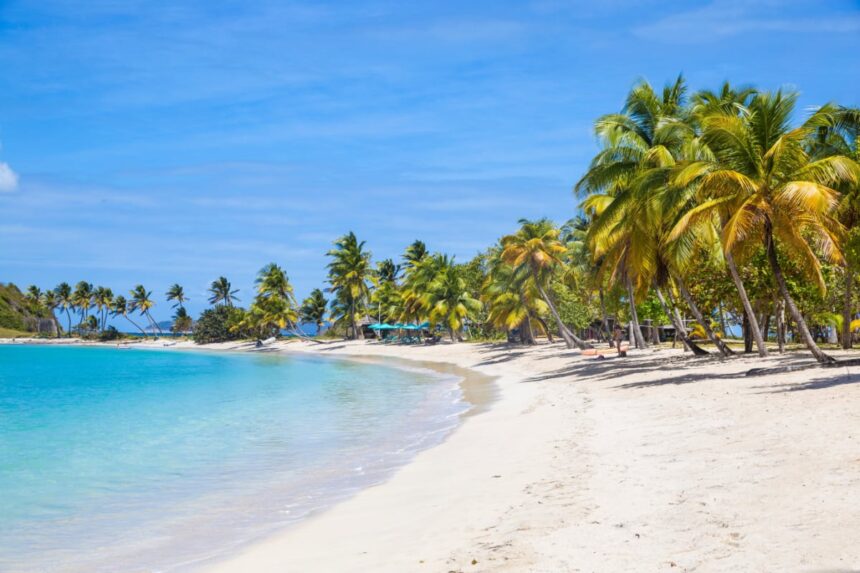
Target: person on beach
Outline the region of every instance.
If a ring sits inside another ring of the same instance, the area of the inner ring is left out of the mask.
[[[609,345],[612,346],[614,342],[614,347],[620,350],[622,341],[624,340],[624,333],[622,329],[619,324],[615,324],[613,332],[612,340]]]

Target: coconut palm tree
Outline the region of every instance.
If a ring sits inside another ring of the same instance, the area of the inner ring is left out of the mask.
[[[488,272],[481,289],[481,297],[488,307],[487,320],[497,328],[503,329],[508,335],[512,329],[518,329],[521,342],[525,344],[536,344],[535,327],[541,329],[552,343],[552,334],[542,317],[549,312],[548,307],[537,291],[529,269],[523,266],[514,267],[503,260],[501,246],[490,250],[487,260]]]
[[[568,329],[562,320],[548,288],[548,282],[553,273],[564,264],[561,258],[567,251],[565,246],[559,239],[559,230],[547,219],[532,221],[523,219],[519,221],[521,226],[517,233],[503,237],[501,241],[502,249],[501,258],[516,268],[527,269],[535,287],[555,320],[560,333],[569,349],[575,347],[582,349],[590,348],[591,345],[580,339]]]
[[[25,296],[25,301],[27,302],[30,312],[37,314],[41,313],[42,307],[41,301],[42,297],[42,291],[37,285],[30,285],[27,289]]]
[[[60,306],[60,301],[58,295],[52,290],[47,290],[41,294],[41,305],[48,313],[50,318],[53,323],[56,330],[56,337],[60,338],[61,328],[55,314],[56,309]]]
[[[231,290],[232,286],[226,277],[222,276],[212,282],[208,291],[211,295],[208,302],[213,305],[217,305],[222,304],[228,307],[232,307],[234,302],[240,300],[235,295],[240,289]]]
[[[85,281],[79,281],[76,286],[72,298],[74,305],[80,313],[80,325],[83,326],[86,317],[89,313],[89,309],[92,305],[93,300],[93,285]]]
[[[184,302],[190,300],[185,295],[183,287],[179,283],[175,283],[166,291],[166,299],[168,302],[172,301],[176,301],[172,308],[184,308]]]
[[[418,258],[413,258],[412,262],[405,263],[405,272],[400,290],[400,300],[398,304],[400,311],[400,320],[407,322],[423,322],[429,318],[430,309],[427,305],[427,300],[425,296],[428,291],[430,285],[446,263],[445,257],[440,254],[425,254]],[[414,242],[407,251],[407,255],[414,246]]]
[[[294,290],[285,271],[273,262],[260,269],[256,280],[257,294],[249,311],[251,319],[255,326],[263,330],[271,329],[277,327],[281,329],[288,328],[298,333],[296,329],[298,318]]]
[[[637,216],[637,202],[645,191],[639,180],[650,170],[672,164],[693,132],[685,105],[686,84],[680,75],[674,83],[667,84],[660,94],[645,81],[638,83],[629,93],[621,113],[602,116],[595,124],[596,133],[603,143],[603,148],[593,160],[587,172],[576,184],[575,192],[589,195],[581,206],[593,217],[587,241],[596,259],[601,261],[599,275],[610,275],[610,281],[622,283],[627,292],[632,328],[637,347],[648,347],[639,324],[635,300],[637,291],[643,293],[652,287],[655,269],[650,263],[649,252],[654,246],[643,234],[647,230]]]
[[[360,326],[360,315],[364,310],[369,298],[369,289],[368,282],[372,275],[371,262],[371,253],[365,250],[363,241],[359,242],[353,231],[335,241],[335,248],[328,252],[328,256],[332,258],[332,262],[328,265],[331,290],[337,298],[344,303],[349,314],[348,321],[352,328],[352,337],[356,339],[363,339],[364,335]]]
[[[688,154],[675,170],[683,176],[673,177],[672,186],[678,187],[677,183],[684,179],[684,168],[691,162],[702,160],[713,160],[713,155],[700,136],[705,118],[716,115],[740,116],[758,92],[749,86],[733,87],[729,82],[725,82],[718,93],[703,89],[693,96],[691,119],[696,127],[698,136],[695,143],[703,153]],[[729,252],[723,252],[723,258],[744,310],[744,314],[759,355],[763,357],[768,355],[763,333],[758,324],[758,319],[754,310],[733,255]],[[689,229],[684,222],[672,232],[672,237],[677,238],[686,233],[690,237],[699,237],[710,234],[710,225],[722,231],[727,221],[727,217],[719,218],[714,215],[713,220],[702,220],[696,228]],[[706,227],[703,233],[702,224]]]
[[[438,273],[428,286],[428,292],[424,295],[426,307],[430,309],[429,317],[431,322],[444,324],[448,331],[452,342],[461,341],[464,322],[470,314],[479,311],[481,307],[480,301],[472,298],[467,289],[465,281],[461,275],[459,267],[454,264],[453,260],[445,256],[443,260]]]
[[[99,315],[98,325],[98,329],[103,332],[106,328],[106,324],[108,315],[112,307],[113,297],[112,289],[106,287],[98,286],[93,293],[93,301]]]
[[[181,304],[177,309],[173,317],[173,323],[171,329],[175,334],[177,334],[190,331],[194,322],[189,314],[188,316],[187,310]]]
[[[419,240],[416,240],[408,246],[403,256],[404,265],[408,270],[414,267],[419,263],[426,258],[429,254],[425,243]]]
[[[300,311],[301,320],[307,323],[315,324],[317,328],[317,335],[321,334],[325,319],[328,302],[322,290],[317,288],[313,290],[307,298],[303,301]]]
[[[714,155],[714,159],[691,162],[679,177],[682,184],[698,181],[705,200],[681,219],[686,223],[717,214],[725,223],[721,235],[723,250],[741,261],[755,249],[763,247],[778,290],[788,309],[806,346],[819,362],[825,363],[834,361],[818,347],[787,286],[779,253],[794,259],[823,292],[825,288],[818,254],[835,263],[844,263],[839,240],[844,228],[834,215],[840,197],[834,187],[855,182],[860,177],[856,163],[843,156],[831,156],[813,160],[804,148],[804,142],[828,119],[817,112],[800,128],[791,128],[790,124],[797,97],[796,93],[779,91],[772,93],[757,93],[740,115],[714,114],[703,118],[703,139]],[[809,241],[814,241],[816,252]]]
[[[71,335],[71,310],[74,306],[72,290],[69,284],[65,282],[61,282],[54,290],[56,294],[59,306],[63,309],[67,317],[68,328],[66,334],[69,338]]]
[[[685,106],[685,86],[681,77],[657,94],[646,81],[639,84],[630,92],[621,114],[611,114],[598,119],[596,130],[605,145],[577,186],[578,191],[588,190],[591,194],[582,204],[594,218],[587,237],[596,259],[600,259],[599,274],[610,273],[613,280],[622,281],[627,291],[633,331],[637,346],[644,347],[646,343],[639,327],[635,298],[653,289],[665,312],[669,316],[687,348],[698,354],[705,352],[691,340],[672,300],[671,282],[677,283],[683,298],[709,338],[724,356],[733,353],[716,334],[683,283],[682,266],[668,260],[668,241],[672,237],[671,226],[680,210],[687,206],[686,196],[666,193],[673,188],[671,175],[677,164],[691,154],[699,153],[703,147],[696,139],[695,123]]]
[[[163,334],[160,327],[151,315],[150,310],[155,304],[151,297],[151,291],[147,291],[143,285],[138,284],[130,292],[131,297],[129,307],[129,312],[137,312],[146,317],[150,325],[153,329],[158,331],[159,335]]]
[[[854,285],[857,266],[860,262],[860,183],[845,181],[835,187],[842,195],[835,215],[847,230],[843,249],[845,257],[843,304],[841,326],[841,340],[843,348],[848,349],[852,347],[852,322],[854,318]],[[818,159],[831,156],[848,158],[856,163],[860,163],[860,109],[828,105],[822,108],[817,115],[822,119],[808,143],[808,151],[814,159]]]
[[[132,310],[126,298],[122,295],[118,295],[113,300],[111,315],[115,317],[120,316],[127,320],[140,331],[144,337],[147,337],[147,333],[142,327],[132,320],[128,313]]]

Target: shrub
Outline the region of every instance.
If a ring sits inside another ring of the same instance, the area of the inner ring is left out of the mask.
[[[203,311],[195,325],[195,329],[193,333],[193,340],[199,344],[203,344],[241,339],[243,333],[236,328],[241,321],[245,313],[243,309],[221,305]]]

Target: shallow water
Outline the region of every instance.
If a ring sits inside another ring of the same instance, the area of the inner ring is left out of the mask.
[[[348,361],[277,354],[238,354],[56,346],[0,346],[0,571],[102,572],[139,571],[185,571],[308,515],[381,480],[423,448],[439,443],[456,425],[458,417],[466,408],[456,378],[416,369],[406,370]]]

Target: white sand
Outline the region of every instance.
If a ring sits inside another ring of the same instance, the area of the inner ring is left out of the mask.
[[[393,347],[361,342],[320,345],[301,343],[282,345],[296,351],[369,356],[383,355],[452,363],[498,376],[499,398],[487,411],[468,418],[444,444],[423,452],[386,482],[206,569],[214,573],[368,571],[378,572],[567,571],[781,571],[844,572],[860,570],[860,369],[808,370],[765,377],[743,377],[745,370],[762,364],[759,359],[693,360],[669,349],[605,361],[583,358],[557,344],[527,349],[465,344],[428,347]],[[802,353],[766,360],[771,365],[809,361]]]
[[[759,359],[696,361],[667,350],[603,362],[584,358],[557,345],[526,349],[463,344],[413,348],[351,343],[325,346],[298,344],[291,347],[310,352],[398,356],[429,361],[446,361],[498,376],[500,398],[487,412],[469,418],[444,444],[423,453],[386,483],[367,491],[208,570],[219,573],[306,571],[532,571],[846,571],[860,569],[860,382],[857,369],[809,370],[764,378],[742,377]],[[769,362],[806,361],[799,354]]]

